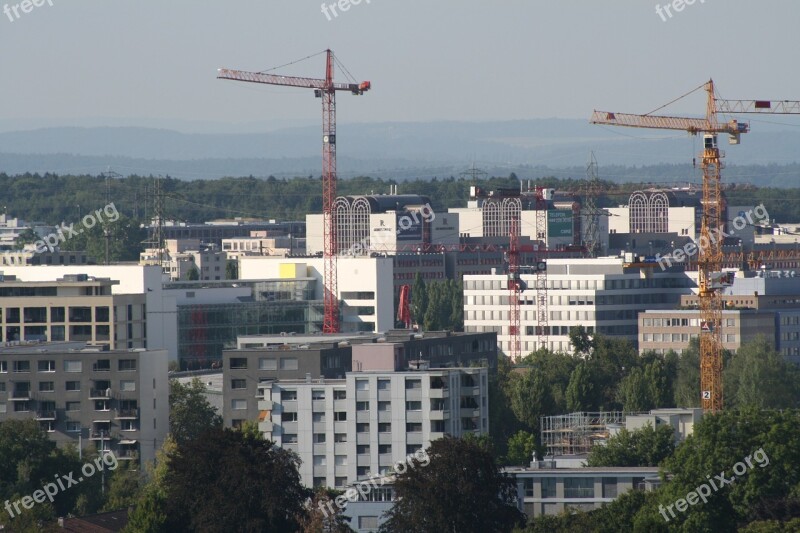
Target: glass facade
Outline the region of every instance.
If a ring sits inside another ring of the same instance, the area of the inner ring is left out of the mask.
[[[241,281],[221,282],[220,286],[228,286],[232,283],[253,288],[251,300],[236,303],[185,305],[178,306],[178,350],[181,370],[188,370],[211,367],[222,362],[222,350],[235,349],[238,335],[271,335],[286,332],[294,332],[303,334],[316,333],[322,331],[323,315],[323,301],[314,300],[314,282],[310,280]],[[203,282],[202,287],[209,287],[209,282]]]

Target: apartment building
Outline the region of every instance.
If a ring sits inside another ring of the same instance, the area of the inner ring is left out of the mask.
[[[300,472],[303,483],[309,486],[345,487],[357,480],[389,472],[397,462],[405,461],[407,455],[430,445],[431,441],[450,435],[458,437],[471,433],[477,435],[489,433],[488,401],[488,368],[423,369],[398,372],[349,372],[343,380],[287,380],[266,382],[259,384],[259,427],[267,439],[273,440],[281,447],[295,451],[301,458]],[[247,399],[231,399],[231,410],[247,412]]]
[[[490,373],[497,369],[496,335],[492,333],[479,334],[444,332],[413,333],[406,330],[395,330],[382,334],[253,336],[240,338],[240,349],[223,351],[224,395],[226,403],[222,411],[225,427],[234,427],[246,420],[255,420],[260,413],[255,400],[261,383],[275,380],[342,379],[351,371],[395,372],[404,370],[420,361],[429,367],[446,368],[486,367]],[[245,410],[231,408],[232,402],[246,406]]]
[[[671,309],[678,306],[681,297],[697,291],[695,277],[683,272],[662,271],[654,264],[628,264],[623,258],[608,257],[592,259],[549,259],[546,264],[547,272],[549,330],[548,349],[555,351],[572,351],[568,335],[571,327],[581,325],[590,332],[637,341],[638,312],[652,309]],[[497,332],[498,345],[502,350],[509,351],[511,340],[509,333],[509,294],[507,273],[464,276],[464,300],[465,332]],[[521,309],[521,341],[523,355],[538,349],[538,334],[536,276],[523,266],[521,277],[524,288],[519,294]]]
[[[0,348],[0,421],[9,420],[36,419],[57,445],[93,446],[99,450],[112,450],[119,459],[128,460],[152,461],[167,435],[168,429],[169,395],[167,364],[168,356],[166,350],[106,350],[77,343],[34,344]]]
[[[66,274],[52,281],[20,281],[15,275],[0,275],[0,342],[35,341],[49,342],[76,341],[94,345],[108,345],[111,349],[146,348],[147,325],[145,295],[113,294],[112,288],[120,282],[106,278],[91,277],[85,274]]]

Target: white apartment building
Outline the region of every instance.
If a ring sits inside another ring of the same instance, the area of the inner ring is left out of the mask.
[[[337,284],[340,307],[341,332],[346,333],[363,331],[374,332],[388,331],[394,328],[395,322],[394,294],[393,285],[394,261],[392,257],[349,257],[339,256],[337,260]],[[267,256],[240,256],[239,261],[239,280],[248,280],[313,278],[316,282],[316,290],[315,299],[322,300],[324,295],[324,259],[320,257],[291,258]]]
[[[696,293],[696,280],[689,274],[682,272],[664,272],[656,265],[627,265],[622,258],[606,257],[593,259],[552,259],[547,261],[548,312],[549,322],[548,349],[555,351],[572,351],[568,335],[571,327],[581,325],[591,333],[627,338],[635,344],[637,340],[637,313],[649,309],[673,309],[679,305],[681,295]],[[496,332],[498,336],[498,347],[508,353],[510,349],[508,276],[504,272],[488,275],[468,275],[464,277],[464,315],[466,332]],[[521,346],[523,355],[538,349],[536,288],[536,275],[527,273],[523,266],[521,278],[526,288],[519,293],[520,303]]]
[[[188,280],[192,271],[196,271],[198,281],[226,280],[227,253],[218,249],[215,245],[201,249],[200,239],[169,239],[165,241],[165,247],[162,251],[156,248],[147,249],[140,254],[140,265],[158,265],[164,263],[164,272],[173,281]]]
[[[485,367],[394,372],[349,372],[345,379],[265,382],[259,386],[259,427],[266,437],[280,446],[298,453],[302,461],[300,472],[303,483],[308,486],[344,487],[360,479],[388,472],[396,462],[404,461],[407,455],[430,445],[433,440],[449,435],[459,437],[469,433],[484,434],[489,432],[488,389],[488,371]],[[234,410],[247,408],[247,400],[231,400],[240,404],[230,406]]]

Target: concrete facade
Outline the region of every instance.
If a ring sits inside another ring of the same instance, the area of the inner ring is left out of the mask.
[[[86,446],[92,444],[98,449],[112,450],[119,459],[153,461],[168,432],[169,394],[166,350],[129,350],[105,351],[95,348],[74,349],[56,344],[36,344],[0,349],[0,421],[36,418],[51,439],[59,445],[72,444]]]

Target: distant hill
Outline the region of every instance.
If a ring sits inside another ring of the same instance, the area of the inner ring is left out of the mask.
[[[524,178],[546,175],[581,178],[590,152],[595,151],[603,178],[616,181],[685,181],[698,179],[690,161],[699,149],[700,141],[681,134],[664,136],[662,132],[593,126],[582,120],[547,119],[494,122],[372,123],[339,125],[339,168],[341,177],[364,175],[400,180],[456,175],[473,163],[498,176],[514,172]],[[83,173],[96,174],[110,166],[122,174],[167,174],[180,179],[206,179],[224,176],[299,176],[320,174],[320,131],[318,127],[285,128],[261,134],[233,134],[183,133],[171,130],[130,127],[62,127],[0,132],[0,172],[15,174],[27,172]],[[775,186],[800,186],[799,161],[800,129],[758,122],[739,146],[727,148],[728,179],[737,175],[735,168],[748,167],[739,173],[742,180],[764,184],[765,174],[771,167]],[[749,165],[774,165],[764,170]]]

